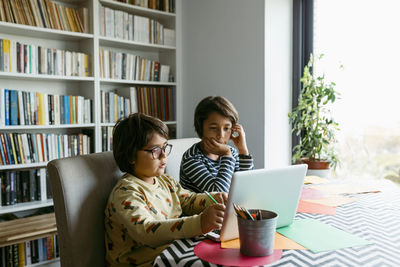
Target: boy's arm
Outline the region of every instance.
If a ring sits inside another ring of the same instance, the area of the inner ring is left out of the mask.
[[[212,192],[228,192],[229,190],[230,183],[235,167],[236,160],[232,157],[228,156],[221,156],[221,163],[218,171],[215,177],[210,173],[210,171],[202,161],[195,157],[190,157],[182,161],[181,170],[182,174],[181,175],[182,183],[185,187],[189,188],[194,191],[201,192],[207,191]]]
[[[236,150],[233,153],[234,158],[235,156],[236,162],[235,171],[239,171],[250,170],[254,169],[254,162],[253,158],[250,154],[248,155],[243,155],[239,154],[239,156]]]
[[[176,239],[189,238],[202,234],[201,229],[201,215],[195,215],[188,217],[169,219],[155,219],[163,213],[159,210],[151,203],[147,202],[145,197],[139,192],[133,192],[130,190],[119,195],[114,201],[113,205],[116,210],[114,216],[117,216],[116,221],[122,225],[131,238],[140,244],[143,244],[152,247],[156,247],[171,242]]]
[[[195,193],[189,190],[183,188],[176,180],[173,181],[175,189],[180,201],[182,210],[184,214],[189,215],[198,214],[202,212],[206,207],[212,205],[213,203],[209,197],[206,194],[202,193]]]

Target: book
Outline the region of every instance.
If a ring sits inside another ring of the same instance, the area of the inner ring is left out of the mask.
[[[19,90],[18,93],[18,119],[19,125],[25,125],[25,115],[23,101],[23,92]]]
[[[30,194],[29,192],[30,197],[30,201],[34,201],[37,200],[37,196],[36,179],[36,174],[37,170],[36,169],[33,169],[29,170],[29,188]]]
[[[12,149],[9,139],[9,135],[6,133],[4,133],[5,149],[7,153],[6,153],[8,158],[8,162],[10,162],[7,164],[15,164],[14,159],[12,152],[13,152]]]
[[[21,188],[22,188],[21,173],[20,171],[16,171],[15,173],[15,177],[16,183],[15,182],[16,192],[16,203],[20,203],[23,202],[22,196],[22,192]]]
[[[174,46],[176,45],[175,36],[175,30],[166,28],[163,29],[164,37],[163,41],[164,40],[163,44],[169,46]]]
[[[6,89],[4,89],[4,101],[5,115],[4,120],[5,118],[5,125],[10,125],[10,90]]]
[[[47,186],[46,181],[47,177],[47,173],[45,168],[42,168],[38,170],[40,174],[40,188],[41,194],[40,192],[41,200],[47,200]]]
[[[33,240],[29,241],[31,242],[31,262],[32,264],[37,263],[39,262],[38,247],[38,240]]]
[[[11,148],[11,151],[10,149],[12,155],[11,156],[13,160],[14,164],[18,164],[19,163],[18,161],[18,157],[16,147],[14,143],[13,133],[8,133],[7,139],[8,139],[9,144]]]
[[[25,261],[26,265],[28,265],[32,264],[31,257],[31,241],[25,241]]]
[[[16,178],[15,171],[8,171],[9,175],[10,179],[9,178],[10,186],[10,205],[12,205],[16,204]]]
[[[161,65],[160,70],[160,82],[168,82],[169,80],[170,66],[166,65]]]
[[[19,243],[18,246],[18,257],[19,261],[18,262],[18,266],[21,267],[25,266],[26,262],[25,257],[25,243]]]
[[[2,148],[2,158],[4,163],[5,161],[5,164],[11,164],[9,160],[8,151],[7,151],[8,149],[6,145],[6,143],[4,135],[5,135],[4,133],[0,133],[1,144]]]
[[[9,90],[10,112],[10,124],[8,125],[18,125],[18,92],[15,90]]]
[[[44,253],[45,247],[44,240],[46,239],[42,238],[40,238],[37,240],[38,246],[38,262],[40,262],[45,261],[45,257]]]
[[[22,152],[20,149],[21,148],[19,142],[18,138],[18,134],[16,133],[10,133],[10,137],[11,139],[12,137],[15,148],[16,154],[17,159],[16,159],[18,164],[23,164],[24,162]]]
[[[11,245],[12,247],[13,262],[13,266],[18,266],[19,259],[18,244],[15,244]]]
[[[29,183],[29,171],[21,171],[20,174],[21,184],[22,198],[22,202],[26,202],[30,201]]]

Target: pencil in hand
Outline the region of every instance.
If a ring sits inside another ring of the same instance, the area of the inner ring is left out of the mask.
[[[218,204],[218,202],[213,198],[209,192],[205,191],[203,192],[216,204]]]

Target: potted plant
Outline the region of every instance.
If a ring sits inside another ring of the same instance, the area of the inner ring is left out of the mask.
[[[293,161],[296,163],[307,163],[309,170],[315,169],[326,170],[331,166],[334,170],[339,161],[332,145],[335,141],[335,132],[339,130],[338,125],[330,115],[329,105],[335,102],[339,94],[335,89],[336,84],[333,82],[327,82],[324,74],[320,75],[313,74],[314,58],[312,54],[309,61],[304,68],[303,75],[300,80],[302,83],[302,89],[298,99],[298,106],[293,109],[293,111],[288,114],[290,122],[292,126],[292,133],[299,137],[299,144],[294,147]],[[320,60],[323,55],[321,55],[317,58]]]

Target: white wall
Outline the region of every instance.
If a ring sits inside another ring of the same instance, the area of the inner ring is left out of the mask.
[[[240,122],[244,127],[250,153],[254,156],[256,168],[261,168],[265,166],[274,166],[284,158],[279,148],[286,150],[289,145],[282,142],[290,142],[290,138],[286,140],[287,128],[270,130],[269,123],[275,127],[282,127],[284,123],[279,123],[283,111],[281,98],[287,97],[285,105],[289,103],[290,79],[291,68],[287,68],[290,63],[286,60],[291,57],[291,43],[282,43],[277,55],[268,55],[264,52],[267,44],[271,49],[278,45],[280,41],[290,42],[286,37],[291,35],[291,31],[277,36],[279,30],[289,31],[287,25],[265,25],[266,21],[274,24],[281,14],[273,14],[273,22],[265,19],[266,9],[270,4],[273,8],[266,13],[278,11],[284,13],[281,20],[285,20],[287,14],[291,16],[291,5],[289,0],[284,0],[282,5],[273,3],[283,1],[246,0],[185,0],[181,2],[182,16],[182,33],[178,40],[182,45],[181,65],[181,91],[178,101],[182,104],[178,110],[180,125],[180,137],[187,137],[195,136],[193,121],[194,108],[200,100],[209,95],[221,95],[228,98],[236,107],[240,116]],[[264,63],[269,57],[273,57],[273,62],[277,61],[279,66],[267,72],[268,65]],[[273,165],[269,164],[273,158],[268,154],[279,152],[278,158],[273,160]],[[266,26],[273,29],[274,36],[270,36]],[[279,37],[278,41],[270,42],[272,37]],[[283,63],[278,60],[283,52]],[[267,82],[265,77],[269,77],[274,79]],[[275,95],[279,96],[279,101],[275,102]],[[266,142],[268,136],[272,138],[270,142]],[[287,111],[284,120],[287,125]],[[267,103],[274,105],[267,108]],[[273,150],[266,153],[266,149]],[[273,144],[275,141],[281,144]]]
[[[290,126],[288,122],[288,113],[291,109],[292,87],[292,13],[292,0],[266,0],[265,33],[265,77],[266,83],[265,104],[266,108],[265,127],[266,138],[265,147],[265,166],[269,168],[279,167],[289,165],[291,161],[291,139]]]

